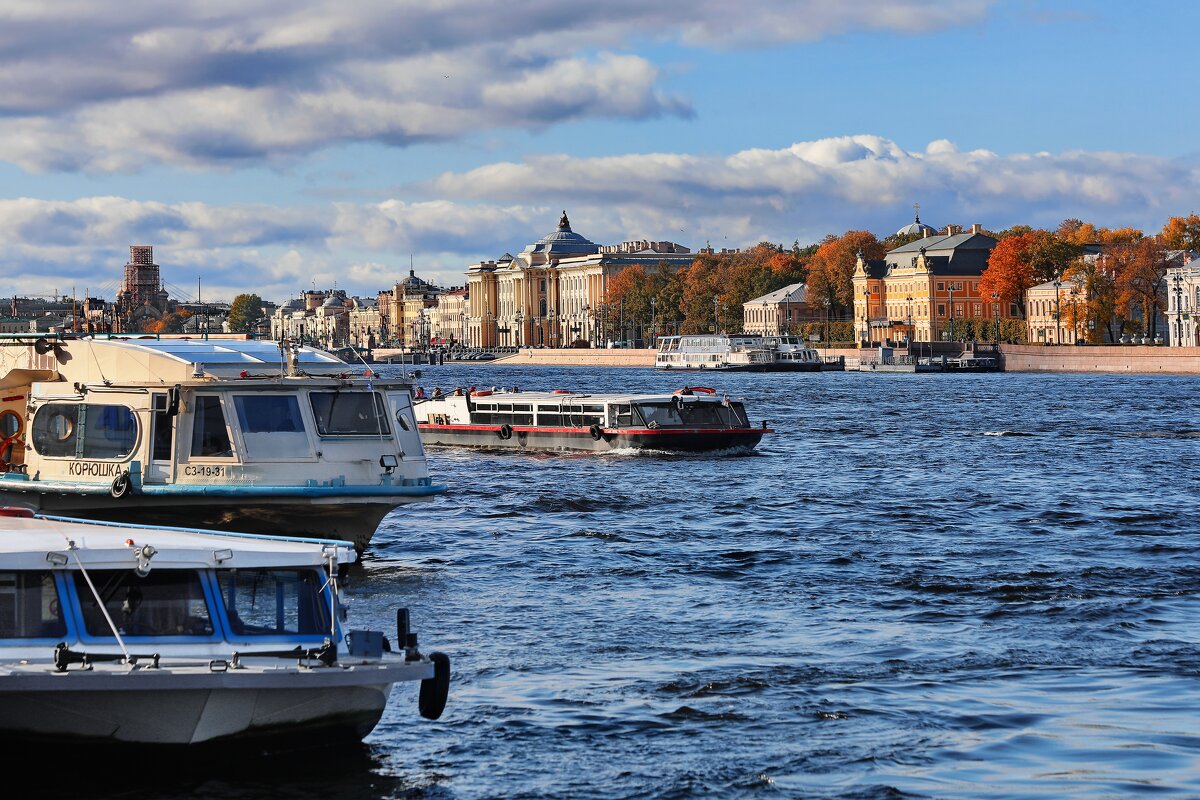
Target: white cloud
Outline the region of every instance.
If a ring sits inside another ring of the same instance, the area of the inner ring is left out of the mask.
[[[879,136],[861,135],[798,143],[778,150],[750,149],[722,157],[659,153],[580,159],[559,155],[447,174],[384,202],[301,206],[174,204],[140,202],[117,197],[92,197],[68,202],[20,198],[0,203],[0,298],[14,291],[43,294],[53,286],[116,284],[130,244],[152,244],[169,283],[190,288],[199,275],[214,296],[250,289],[277,301],[311,286],[337,285],[357,293],[372,293],[407,273],[410,258],[419,275],[445,285],[462,284],[468,263],[518,250],[553,230],[561,209],[567,209],[576,230],[601,245],[635,239],[672,240],[690,247],[746,247],[761,240],[815,242],[828,233],[863,227],[884,236],[907,222],[911,202],[921,202],[923,220],[933,225],[982,223],[996,229],[1018,224],[1050,227],[1070,216],[1100,224],[1157,230],[1170,215],[1190,213],[1200,198],[1200,165],[1139,154],[1077,151],[1002,155],[983,150],[963,151],[944,141],[910,152]]]
[[[0,158],[33,170],[132,171],[153,163],[192,166],[287,160],[335,143],[369,141],[397,145],[453,138],[491,128],[534,128],[585,118],[642,119],[692,113],[688,101],[663,89],[659,66],[626,48],[649,37],[706,47],[754,47],[811,40],[846,31],[877,29],[918,32],[978,21],[992,0],[747,0],[734,4],[724,0],[616,0],[588,5],[547,0],[501,3],[486,0],[449,0],[445,2],[365,0],[348,5],[332,0],[258,0],[171,4],[129,0],[118,12],[98,0],[58,3],[9,2],[0,12]]]

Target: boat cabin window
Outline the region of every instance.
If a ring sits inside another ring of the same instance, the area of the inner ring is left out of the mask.
[[[481,403],[476,405],[470,421],[474,424],[509,425],[534,425],[534,420],[531,403]]]
[[[748,427],[742,403],[732,402],[728,405],[712,402],[698,402],[678,404],[671,402],[663,403],[638,403],[636,407],[648,427]]]
[[[391,436],[391,430],[388,418],[381,399],[376,392],[349,391],[345,392],[311,392],[310,400],[319,435],[324,436]]]
[[[232,632],[237,635],[280,635],[289,634],[328,635],[331,630],[329,600],[323,595],[324,575],[319,569],[232,569],[218,572],[218,581],[225,604]]]
[[[233,453],[220,397],[215,395],[196,395],[194,399],[191,455],[202,457],[232,457]]]
[[[0,438],[10,438],[15,436],[21,431],[21,419],[18,414],[10,410],[7,410],[0,414]]]
[[[169,397],[164,394],[153,394],[153,403],[152,461],[167,461],[171,460],[172,432],[172,416],[169,410]]]
[[[137,426],[133,413],[126,406],[67,403],[50,403],[39,408],[35,415],[32,427],[32,438],[35,449],[44,456],[98,459],[118,459],[130,455],[137,441]]]
[[[49,571],[22,571],[18,572],[0,572],[0,638],[7,639],[64,637],[67,632],[54,580]]]
[[[247,458],[270,457],[307,456],[311,451],[297,396],[293,395],[250,395],[234,395],[233,399],[245,447]]]
[[[85,632],[96,638],[113,638],[104,609],[122,636],[212,636],[214,628],[199,575],[195,570],[155,570],[141,578],[133,569],[90,571],[89,576],[104,605],[103,611],[82,573],[75,573],[75,591],[79,598]]]
[[[628,404],[618,404],[615,408],[617,426],[633,426],[632,406]]]

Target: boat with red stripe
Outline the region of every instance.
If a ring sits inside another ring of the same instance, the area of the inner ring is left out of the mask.
[[[541,451],[554,450],[601,452],[626,449],[641,449],[684,452],[740,451],[751,450],[771,431],[765,422],[751,424],[742,400],[732,399],[710,387],[691,386],[665,394],[587,394],[558,389],[551,391],[523,391],[519,388],[478,390],[474,387],[446,392],[437,389],[427,398],[420,390],[412,402],[424,445]]]

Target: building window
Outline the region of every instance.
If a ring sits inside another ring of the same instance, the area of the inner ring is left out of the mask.
[[[943,291],[944,289],[944,283],[942,282],[938,282],[935,288],[939,291]]]
[[[937,317],[944,317],[946,313],[946,308],[944,304],[937,304]]]

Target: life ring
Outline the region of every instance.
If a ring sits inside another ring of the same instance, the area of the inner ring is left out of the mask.
[[[119,499],[124,497],[130,493],[132,486],[130,476],[128,470],[118,475],[111,484],[110,493],[113,497]]]
[[[479,391],[471,392],[472,396],[478,397],[487,396],[491,395],[493,393],[489,390],[483,390]]]
[[[506,423],[506,424],[501,425],[497,433],[502,440],[506,440],[511,438],[513,431],[512,426]]]
[[[5,438],[0,438],[0,472],[7,472],[14,459],[15,451],[17,444],[20,443],[20,433],[13,436]]]
[[[603,428],[597,423],[593,423],[590,428],[590,433],[592,438],[597,441],[601,440],[603,437]]]
[[[447,701],[450,679],[450,660],[448,656],[439,652],[432,652],[429,657],[434,667],[434,677],[421,680],[418,702],[419,714],[426,719],[437,720],[443,712]]]
[[[554,390],[550,393],[558,395],[572,394],[573,392],[566,390]]]
[[[715,395],[716,391],[715,389],[708,387],[684,387],[684,388],[677,390],[672,394],[677,395],[682,395],[698,393]]]

